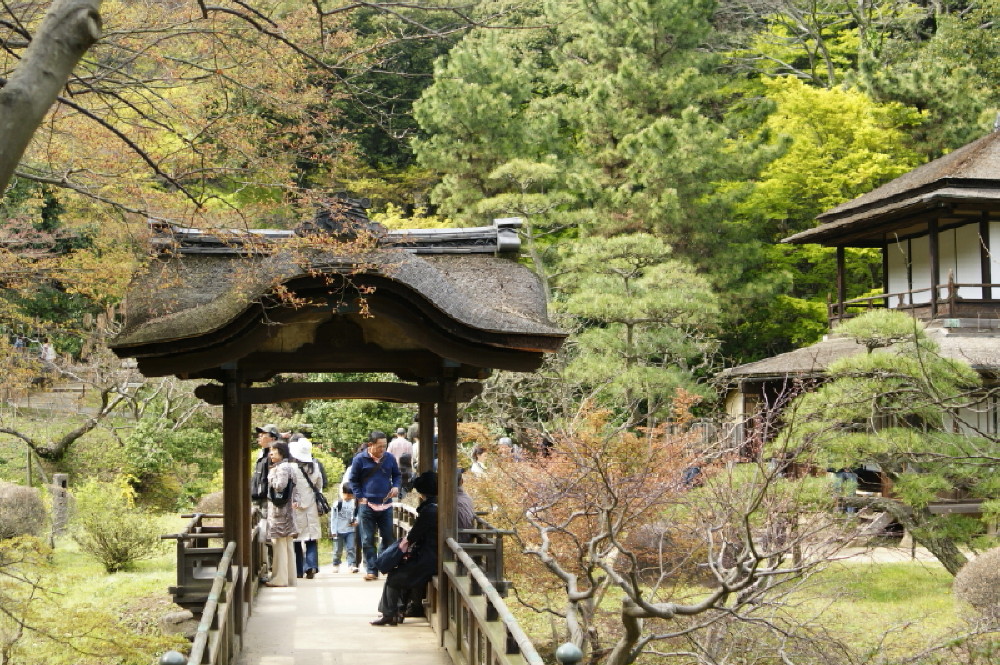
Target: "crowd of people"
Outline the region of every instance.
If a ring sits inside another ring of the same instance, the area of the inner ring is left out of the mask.
[[[376,581],[381,576],[376,562],[378,554],[394,543],[392,503],[411,491],[418,497],[417,517],[408,534],[396,544],[403,553],[401,563],[387,572],[379,607],[380,617],[370,623],[377,626],[395,626],[407,616],[422,616],[425,587],[437,568],[437,472],[429,471],[415,475],[419,446],[407,437],[407,428],[398,428],[391,442],[383,431],[373,431],[351,461],[340,483],[339,499],[327,507],[321,495],[327,482],[324,466],[312,456],[312,442],[301,432],[283,432],[275,424],[255,428],[259,449],[251,482],[251,499],[264,512],[270,551],[270,574],[261,582],[270,587],[295,587],[301,578],[312,579],[319,571],[318,542],[321,537],[321,515],[328,510],[329,532],[334,542],[332,564],[334,573],[340,573],[345,560],[348,572],[357,573],[364,567],[364,581]],[[458,528],[471,528],[474,517],[471,498],[460,488],[458,499]],[[358,539],[361,547],[360,561],[355,554]]]

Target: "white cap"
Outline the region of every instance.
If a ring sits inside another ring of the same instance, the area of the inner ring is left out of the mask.
[[[310,440],[304,437],[298,439],[289,443],[289,448],[291,455],[299,461],[304,462],[310,462],[314,461],[311,452],[312,445]]]

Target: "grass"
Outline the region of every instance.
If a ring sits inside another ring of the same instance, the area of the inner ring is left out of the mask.
[[[822,602],[830,605],[818,620],[825,628],[859,652],[878,650],[886,657],[901,657],[914,654],[936,643],[942,642],[963,629],[951,591],[952,576],[936,563],[905,562],[901,563],[840,563],[832,565],[817,577],[820,599],[807,601],[804,606],[816,609]]]
[[[834,563],[814,577],[807,586],[797,593],[782,611],[793,621],[805,621],[848,646],[851,651],[861,656],[877,655],[886,662],[916,654],[933,645],[943,643],[967,630],[951,593],[952,576],[936,563],[914,561],[898,563]],[[512,593],[507,602],[525,630],[544,652],[562,640],[557,637],[554,644],[550,618],[519,607]],[[620,625],[607,632],[607,627],[617,624],[616,594],[611,593],[601,608],[610,616],[603,636],[608,639],[612,631],[620,630]],[[544,605],[541,595],[526,591],[532,602]],[[526,582],[521,585],[522,594],[530,584]],[[561,609],[558,599],[554,607]]]
[[[166,589],[175,582],[174,554],[169,542],[165,542],[162,553],[151,559],[139,561],[129,571],[107,574],[100,563],[80,550],[71,537],[65,536],[57,540],[46,569],[34,569],[42,576],[40,582],[46,593],[32,604],[32,621],[56,639],[46,639],[31,631],[18,640],[15,662],[31,665],[148,665],[170,648],[186,649],[188,641],[181,636],[165,636],[158,625],[160,617],[176,609]],[[165,515],[161,524],[164,533],[176,531],[181,519]],[[4,637],[4,626],[0,626],[0,638]]]

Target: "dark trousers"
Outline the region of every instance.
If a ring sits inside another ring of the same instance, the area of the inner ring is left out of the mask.
[[[372,575],[378,575],[375,563],[377,553],[376,546],[376,535],[380,536],[381,542],[379,550],[384,549],[394,542],[392,509],[387,509],[383,511],[374,511],[366,504],[362,504],[358,512],[358,520],[361,531],[362,547],[365,560],[366,572]]]
[[[297,577],[301,578],[309,570],[313,570],[318,571],[319,567],[318,558],[318,542],[313,540],[302,542],[294,542],[294,547]]]
[[[388,579],[383,587],[382,595],[379,602],[378,611],[384,616],[405,616],[407,603],[413,590],[408,588],[403,588],[390,585]]]

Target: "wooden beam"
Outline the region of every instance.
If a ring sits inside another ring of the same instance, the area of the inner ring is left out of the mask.
[[[264,404],[321,399],[367,399],[403,403],[416,403],[437,402],[441,397],[443,388],[438,384],[417,385],[387,382],[315,382],[311,383],[292,383],[266,387],[243,387],[238,389],[239,400],[247,404]],[[197,397],[210,404],[223,404],[226,398],[224,386],[213,384],[204,384],[196,388],[194,392]],[[463,403],[469,401],[482,392],[482,383],[464,382],[455,387],[454,398]]]
[[[844,302],[846,298],[845,267],[845,251],[844,247],[838,246],[836,249],[836,278],[837,300],[837,314],[838,322],[844,318],[845,314]]]
[[[438,407],[438,580],[444,580],[444,569],[445,557],[450,551],[446,544],[446,538],[457,538],[456,502],[457,484],[457,404],[455,393],[455,384],[446,382],[443,386],[443,395]],[[448,601],[448,584],[438,583],[438,608],[442,623],[439,627],[439,635],[443,636],[446,631],[449,614]]]
[[[234,541],[238,544],[235,562],[243,571],[250,572],[251,554],[250,549],[249,460],[249,430],[250,406],[239,400],[239,383],[237,377],[232,376],[223,386],[219,386],[224,395],[222,420],[223,430],[223,532],[224,542]],[[245,608],[249,611],[252,589],[250,574],[239,577],[243,583],[238,586],[236,594],[236,633],[241,634],[247,617],[243,614]]]
[[[931,220],[929,224],[929,237],[931,297],[930,306],[932,319],[936,318],[938,313],[938,307],[940,275],[939,236],[938,226],[936,220]]]
[[[981,281],[985,284],[983,285],[992,283],[992,273],[990,249],[990,233],[989,214],[983,210],[980,214],[979,228],[981,267]],[[992,300],[992,288],[984,286],[982,290],[982,299],[987,300]]]

